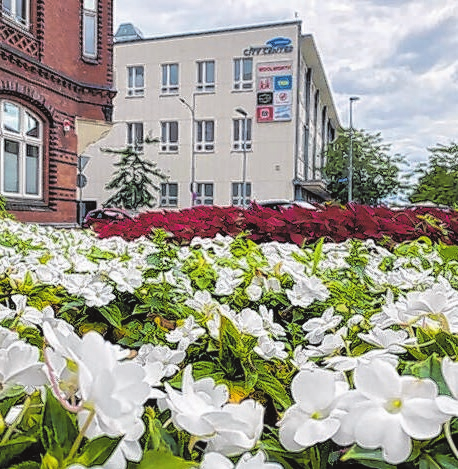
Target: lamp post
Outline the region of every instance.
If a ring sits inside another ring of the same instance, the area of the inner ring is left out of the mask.
[[[350,129],[349,142],[349,157],[348,180],[348,203],[352,202],[353,196],[353,148],[353,130],[352,111],[353,103],[361,98],[355,96],[349,97],[349,125]]]
[[[243,141],[243,150],[242,173],[242,207],[245,208],[246,206],[246,176],[247,156],[246,152],[247,134],[247,118],[248,114],[244,109],[239,107],[235,109],[236,112],[243,116],[243,133],[242,137]]]
[[[191,206],[195,205],[196,192],[195,189],[195,175],[196,171],[195,150],[195,95],[196,96],[193,92],[192,97],[192,106],[183,98],[179,97],[180,102],[187,107],[191,114],[191,179],[190,183],[191,201]]]

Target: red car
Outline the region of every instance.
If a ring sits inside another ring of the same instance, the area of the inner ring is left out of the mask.
[[[126,210],[115,208],[98,208],[100,209],[95,209],[88,212],[85,217],[82,226],[84,228],[89,228],[96,224],[106,224],[111,222],[122,221],[126,219],[134,219]]]

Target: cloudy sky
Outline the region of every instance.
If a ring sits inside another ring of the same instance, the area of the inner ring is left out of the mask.
[[[163,2],[148,0],[115,0],[115,30],[120,23],[129,22],[134,24],[148,37],[290,20],[296,16],[302,20],[302,33],[312,33],[318,48],[332,89],[342,125],[349,126],[349,97],[355,95],[362,98],[353,104],[353,123],[355,128],[364,129],[372,133],[380,132],[385,142],[392,145],[392,151],[405,155],[411,163],[427,160],[427,147],[458,141],[458,0],[282,0],[278,2],[261,0],[168,0]]]

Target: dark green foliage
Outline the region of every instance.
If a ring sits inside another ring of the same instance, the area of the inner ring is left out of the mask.
[[[117,191],[104,203],[104,207],[114,207],[123,208],[129,210],[137,210],[141,208],[152,208],[156,206],[157,199],[156,194],[160,189],[159,181],[165,181],[168,177],[158,168],[156,163],[142,157],[142,152],[130,147],[120,150],[104,149],[102,151],[120,156],[120,161],[114,164],[118,169],[113,174],[111,181],[106,184],[105,189]],[[156,140],[148,140],[144,143],[152,143]]]
[[[435,147],[429,148],[430,155],[428,164],[426,168],[421,164],[418,165],[415,171],[420,177],[417,185],[409,198],[412,203],[430,201],[439,204],[450,206],[455,206],[458,201],[458,144],[453,142],[448,146],[439,144]]]
[[[398,154],[390,154],[390,145],[383,143],[380,133],[371,134],[363,130],[353,130],[352,145],[353,179],[353,200],[362,204],[373,205],[378,204],[382,199],[395,194],[405,188],[400,180],[400,170],[399,165],[405,162],[404,157]],[[334,143],[329,146],[326,152],[326,164],[324,168],[324,173],[327,184],[327,188],[333,198],[343,203],[348,202],[348,175],[349,163],[350,129],[343,129]]]

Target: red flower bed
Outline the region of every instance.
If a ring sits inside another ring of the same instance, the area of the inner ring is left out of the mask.
[[[139,214],[135,219],[109,223],[95,228],[100,238],[120,236],[128,240],[150,235],[154,228],[161,228],[171,233],[176,241],[183,244],[188,243],[193,237],[213,237],[217,234],[234,236],[242,232],[247,232],[252,240],[260,242],[274,241],[293,243],[300,245],[304,242],[312,242],[323,237],[328,241],[341,242],[349,238],[365,239],[370,238],[377,240],[388,239],[395,243],[426,236],[435,241],[441,241],[447,244],[458,244],[458,211],[424,207],[399,210],[393,210],[383,206],[374,207],[354,204],[345,206],[327,205],[315,211],[296,206],[280,211],[254,205],[246,210],[236,207],[201,206],[177,211],[150,211]]]

